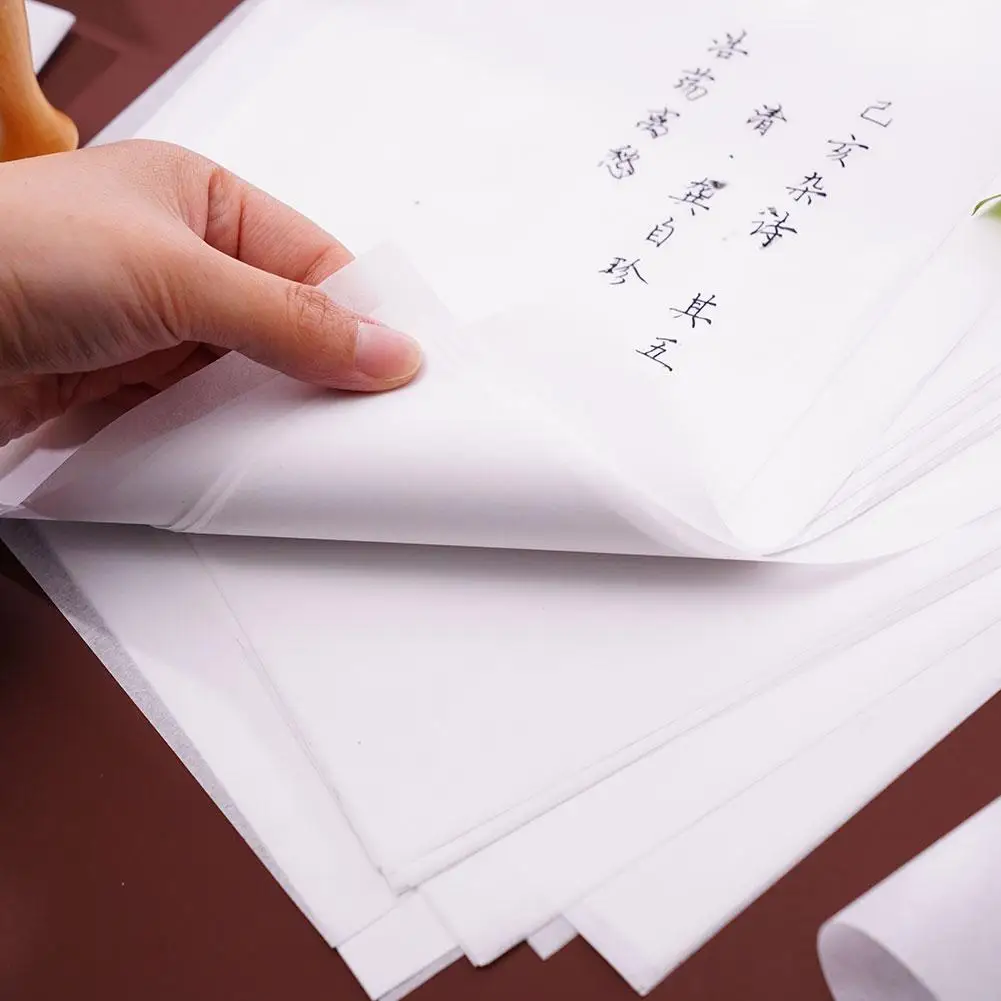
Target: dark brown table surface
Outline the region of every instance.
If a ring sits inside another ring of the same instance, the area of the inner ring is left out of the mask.
[[[0,998],[22,1001],[199,1001],[203,999],[357,1001],[365,997],[336,954],[319,937],[76,634],[4,550],[0,555]],[[828,999],[813,948],[816,930],[823,920],[1001,793],[1001,697],[981,710],[706,946],[652,994],[659,1001]],[[233,0],[63,0],[81,20],[42,77],[51,99],[75,117],[86,140],[123,108],[234,5]],[[524,945],[484,971],[460,961],[413,995],[419,1001],[568,998],[580,1001],[624,1001],[634,995],[588,946],[577,940],[544,964]]]

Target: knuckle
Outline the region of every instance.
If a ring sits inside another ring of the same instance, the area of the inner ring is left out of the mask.
[[[178,165],[187,163],[198,156],[180,145],[165,141],[149,139],[134,139],[125,141],[120,145],[138,158],[147,161],[155,161]]]
[[[175,215],[179,215],[187,221],[189,202],[197,201],[197,194],[208,182],[208,178],[215,165],[204,157],[177,144],[156,140],[136,139],[94,148],[96,152],[108,157],[105,164],[120,179],[125,178],[134,190],[143,193],[154,202],[166,207]]]
[[[319,337],[326,339],[336,339],[342,328],[340,310],[332,300],[323,292],[316,288],[292,282],[287,288],[287,305],[289,320],[298,337],[313,339]]]
[[[343,267],[353,259],[351,254],[339,243],[335,241],[325,247],[310,263],[306,268],[301,278],[302,283],[309,286],[317,285]]]
[[[107,168],[119,170],[123,168],[132,175],[142,178],[150,174],[162,175],[165,170],[174,171],[179,170],[191,155],[183,148],[167,142],[145,139],[130,139],[94,148],[92,152]]]

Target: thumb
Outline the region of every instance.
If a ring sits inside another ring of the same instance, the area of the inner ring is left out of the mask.
[[[299,380],[332,388],[366,392],[394,389],[410,381],[421,367],[422,351],[413,338],[340,306],[318,288],[281,278],[205,247],[206,255],[192,255],[191,272],[182,287],[186,288],[184,321],[189,338],[239,353]]]

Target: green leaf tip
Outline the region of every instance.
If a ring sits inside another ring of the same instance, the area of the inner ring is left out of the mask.
[[[978,202],[974,207],[971,214],[975,215],[985,206],[994,202],[1001,200],[1001,194],[996,194],[987,197]]]

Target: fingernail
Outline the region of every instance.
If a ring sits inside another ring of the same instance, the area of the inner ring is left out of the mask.
[[[412,337],[377,323],[360,322],[358,328],[354,360],[355,369],[367,377],[380,381],[394,381],[412,376],[421,365],[422,352],[418,343]]]

